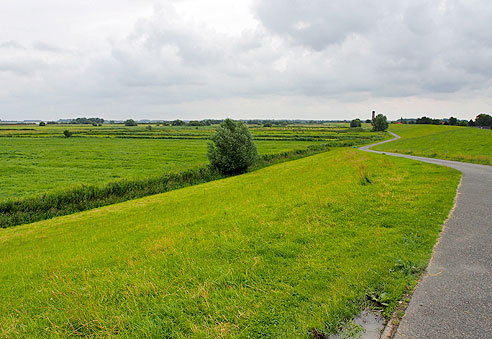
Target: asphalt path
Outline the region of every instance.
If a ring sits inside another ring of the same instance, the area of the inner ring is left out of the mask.
[[[414,293],[404,316],[399,325],[395,338],[474,338],[479,339],[492,338],[492,166],[474,164],[384,152],[374,151],[368,148],[401,138],[392,132],[395,138],[391,140],[359,148],[365,151],[412,159],[455,168],[463,173],[461,184],[458,189],[455,207],[445,224],[429,265]]]

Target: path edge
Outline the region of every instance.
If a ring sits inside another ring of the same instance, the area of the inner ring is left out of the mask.
[[[412,291],[403,294],[400,300],[401,307],[396,309],[389,320],[387,322],[384,329],[380,335],[380,339],[393,339],[395,336],[399,327],[401,320],[405,317],[407,309],[415,291],[420,284],[422,280],[428,273],[428,269],[432,262],[437,248],[441,241],[442,236],[447,227],[447,223],[453,215],[456,209],[459,195],[463,180],[463,172],[460,171],[461,175],[459,184],[457,186],[453,205],[446,219],[443,223],[436,242],[432,249],[431,257],[427,264],[424,272],[419,277]],[[395,138],[364,146],[359,148],[362,151],[381,154],[384,155],[394,156],[394,155],[379,151],[371,150],[371,147],[390,142],[400,139],[400,136],[392,132],[388,131]],[[402,302],[406,298],[410,298],[410,302]],[[399,316],[402,312],[405,314],[401,317]],[[409,160],[422,161],[417,159],[411,159]],[[438,165],[441,166],[447,167],[444,165]]]

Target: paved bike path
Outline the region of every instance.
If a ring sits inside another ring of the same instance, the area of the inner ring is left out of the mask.
[[[379,143],[359,148],[365,151],[412,159],[455,168],[463,173],[462,180],[457,193],[456,205],[445,225],[426,272],[417,287],[394,338],[492,338],[492,166],[482,165],[369,150],[373,146],[401,138],[390,131],[396,138]]]

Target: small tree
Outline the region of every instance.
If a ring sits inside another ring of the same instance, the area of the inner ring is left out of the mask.
[[[385,131],[387,130],[389,125],[387,119],[387,117],[381,114],[378,114],[374,119],[372,123],[374,132],[375,131]]]
[[[458,123],[458,122],[457,118],[453,117],[450,117],[449,120],[449,125],[457,125]]]
[[[350,126],[352,128],[360,127],[362,126],[361,121],[360,119],[355,119],[351,121]]]
[[[208,144],[207,156],[211,165],[226,174],[233,174],[245,172],[247,168],[253,164],[257,157],[257,149],[254,143],[251,135],[246,124],[241,121],[236,122],[230,119],[227,119],[220,124],[212,138],[212,142]]]
[[[63,133],[66,138],[68,138],[72,136],[72,132],[71,132],[68,130],[64,130]]]
[[[45,122],[41,121],[40,123],[39,121],[39,126],[44,126],[47,124]]]
[[[136,120],[135,122],[133,119],[129,119],[127,120],[126,120],[124,124],[126,125],[124,126],[137,126]]]

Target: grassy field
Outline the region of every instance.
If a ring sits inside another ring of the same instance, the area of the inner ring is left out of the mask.
[[[475,128],[450,126],[428,125],[391,125],[389,130],[403,137],[402,139],[392,142],[374,147],[375,150],[408,154],[443,159],[475,163],[488,165],[492,165],[492,131]]]
[[[41,127],[34,125],[0,125],[0,137],[62,137],[65,129],[71,130],[74,137],[126,138],[139,139],[209,139],[214,132],[217,125],[196,127],[184,126],[141,125],[134,127],[127,127],[121,124],[117,125],[104,124],[103,126],[79,125],[64,124],[66,125],[49,125]],[[346,140],[358,142],[366,140],[371,141],[378,133],[370,132],[369,124],[364,124],[364,129],[349,129],[347,124],[341,123],[339,124],[331,124],[309,125],[308,124],[267,127],[259,125],[250,125],[249,128],[255,140],[279,140],[330,141],[341,142]]]
[[[25,196],[30,195],[77,184],[102,184],[122,178],[138,179],[146,177],[155,176],[168,172],[176,172],[208,163],[206,155],[207,140],[164,140],[101,138],[5,138],[0,140],[2,146],[0,150],[0,160],[2,171],[0,171],[0,199]],[[316,142],[300,141],[260,141],[256,142],[260,154],[278,153],[299,148],[304,148]]]
[[[18,126],[0,126],[0,200],[24,197],[81,184],[103,184],[120,179],[138,179],[162,175],[168,172],[178,172],[208,163],[206,156],[207,139],[212,135],[215,127],[178,127],[152,126],[150,132],[147,126],[127,127],[120,125],[88,126],[76,125]],[[341,126],[296,126],[267,128],[251,127],[260,154],[280,153],[295,149],[304,149],[311,145],[325,143],[335,146],[360,145],[383,139],[384,135],[363,130],[351,129]],[[70,138],[63,138],[63,129],[70,129],[75,135]]]
[[[24,226],[0,230],[0,337],[55,337],[84,336],[229,338],[234,337],[297,338],[308,337],[311,331],[330,333],[336,331],[341,322],[357,314],[368,302],[368,296],[386,306],[386,313],[390,314],[401,294],[412,287],[427,263],[443,222],[452,206],[460,174],[452,169],[407,160],[360,152],[350,149],[339,149],[309,157],[276,165],[243,175]]]

